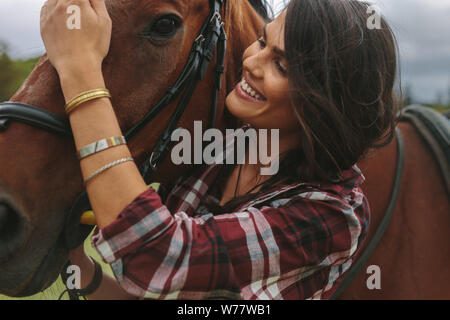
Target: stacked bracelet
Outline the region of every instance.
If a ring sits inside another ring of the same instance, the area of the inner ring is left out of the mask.
[[[135,160],[132,158],[123,158],[110,163],[104,166],[95,172],[87,178],[84,182],[85,185],[95,177],[107,170],[113,167],[126,162],[133,161]]]
[[[78,95],[68,102],[65,107],[66,113],[69,114],[76,108],[82,104],[88,101],[100,98],[105,97],[111,98],[110,92],[106,89],[95,89],[85,92],[84,92]]]
[[[92,294],[99,288],[102,281],[103,275],[102,267],[101,266],[96,260],[91,257],[92,262],[93,261],[95,269],[94,270],[94,274],[93,278],[91,282],[88,286],[83,289],[79,289],[77,293],[79,296],[83,296],[84,297],[88,295]]]
[[[91,260],[94,264],[94,274],[93,278],[91,282],[88,286],[83,289],[69,289],[67,286],[68,281],[68,276],[65,272],[61,273],[62,278],[63,282],[67,289],[61,293],[58,300],[61,300],[66,291],[69,295],[70,300],[79,300],[81,296],[86,300],[86,296],[94,293],[100,287],[103,277],[103,273],[101,265],[94,259],[90,257]],[[69,261],[63,269],[67,269],[72,263]]]
[[[126,141],[124,136],[120,136],[122,137],[112,137],[107,139],[103,139],[90,144],[86,146],[79,150],[77,154],[79,159],[80,160],[81,160],[99,152],[112,148],[122,145],[126,145]]]

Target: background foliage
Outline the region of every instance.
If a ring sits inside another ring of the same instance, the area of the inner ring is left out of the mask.
[[[5,101],[9,100],[14,93],[18,90],[25,79],[33,69],[40,58],[41,57],[37,57],[24,60],[12,60],[9,56],[7,52],[7,46],[4,42],[0,42],[0,101]]]

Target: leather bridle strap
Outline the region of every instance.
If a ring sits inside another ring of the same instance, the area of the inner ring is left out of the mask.
[[[397,159],[396,171],[392,193],[386,212],[375,233],[368,245],[361,255],[345,274],[343,279],[330,299],[333,300],[337,299],[361,271],[366,264],[378,245],[389,225],[395,209],[398,197],[402,179],[404,166],[404,142],[400,130],[396,127],[396,136],[398,156]]]
[[[24,123],[34,127],[49,131],[61,135],[68,136],[72,136],[70,125],[68,119],[48,111],[27,104],[15,102],[4,102],[0,104],[0,131],[4,131],[7,130],[11,122],[15,121]]]
[[[182,91],[185,88],[183,95],[168,125],[160,137],[152,153],[148,159],[141,167],[140,171],[145,181],[149,183],[148,179],[150,170],[156,171],[158,167],[165,157],[170,148],[170,138],[190,101],[192,96],[199,81],[203,80],[217,48],[217,60],[215,77],[216,85],[213,91],[213,100],[210,113],[210,127],[214,127],[217,107],[217,98],[221,88],[221,78],[224,71],[224,63],[226,46],[225,45],[226,38],[221,17],[221,9],[223,4],[223,0],[212,0],[210,13],[202,28],[200,33],[195,41],[187,63],[178,81],[168,91],[161,101],[173,101]],[[136,129],[132,128],[128,140],[134,135]],[[156,109],[161,109],[165,106],[158,104]],[[145,122],[138,124],[136,128],[145,125]],[[148,119],[142,119],[148,122]]]

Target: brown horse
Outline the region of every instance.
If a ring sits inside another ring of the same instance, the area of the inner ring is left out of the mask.
[[[75,196],[82,188],[81,177],[72,141],[20,124],[13,124],[7,132],[0,134],[0,163],[2,168],[8,168],[7,172],[3,171],[0,180],[0,204],[15,210],[15,216],[1,225],[0,268],[0,292],[14,296],[31,294],[49,285],[55,278],[67,256],[67,252],[58,242],[65,216]],[[381,290],[369,290],[366,284],[367,274],[363,271],[341,297],[363,299],[448,298],[450,252],[448,248],[449,206],[442,179],[435,162],[421,140],[410,125],[402,124],[401,129],[405,140],[406,162],[397,207],[388,230],[368,264],[378,265],[381,269]],[[154,104],[171,84],[182,68],[202,21],[207,14],[207,0],[171,1],[178,6],[172,7],[165,2],[146,0],[127,7],[126,1],[110,1],[108,5],[114,24],[113,40],[110,53],[104,64],[104,72],[107,83],[114,97],[113,103],[122,127],[127,128],[143,116],[146,107]],[[226,83],[219,100],[219,106],[223,106],[224,97],[237,80],[243,50],[254,40],[263,23],[244,0],[228,1],[226,19],[229,38],[226,64],[228,69]],[[372,217],[369,240],[383,217],[391,192],[397,157],[395,142],[359,164],[367,179],[364,187],[372,209]],[[44,57],[13,99],[63,114],[63,101],[56,74]],[[185,25],[184,34],[163,48],[152,47],[131,36],[143,29],[158,13],[178,9]],[[210,104],[211,74],[207,74],[207,80],[201,83],[193,98],[188,111],[182,119],[182,127],[191,128],[194,120],[207,120]],[[173,111],[173,105],[130,143],[131,149],[138,162],[155,142]],[[169,181],[184,170],[165,163],[154,180]],[[223,128],[226,124],[223,108],[218,110],[216,125]],[[245,20],[245,30],[239,22]]]
[[[404,169],[395,210],[388,228],[366,266],[375,265],[380,267],[381,289],[369,289],[366,282],[371,274],[366,273],[365,267],[340,297],[344,299],[450,299],[450,204],[443,174],[439,169],[438,163],[428,147],[411,124],[402,122],[398,125],[404,140]],[[366,178],[363,188],[371,207],[371,222],[368,238],[362,248],[362,251],[374,234],[384,216],[392,192],[398,154],[396,140],[358,164]]]
[[[84,189],[73,142],[69,139],[19,123],[12,123],[8,129],[0,134],[0,165],[2,169],[0,183],[0,293],[11,296],[28,296],[46,288],[55,280],[69,254],[60,237],[66,217],[76,196]],[[113,24],[112,40],[109,54],[104,61],[103,70],[106,83],[113,96],[112,101],[122,129],[126,130],[139,121],[175,81],[181,72],[191,51],[192,45],[210,12],[210,0],[173,1],[141,0],[131,1],[111,0],[106,2]],[[258,36],[262,29],[263,20],[253,9],[249,2],[240,0],[226,0],[222,15],[228,37],[227,46],[225,80],[218,98],[217,126],[223,128],[226,124],[223,107],[225,98],[239,80],[243,52]],[[64,102],[56,72],[44,55],[12,100],[30,104],[64,116]],[[211,63],[205,79],[199,83],[191,99],[180,125],[188,129],[193,129],[194,120],[208,121],[212,102],[214,63]],[[145,155],[154,145],[166,126],[176,106],[176,100],[163,111],[128,144],[137,163],[142,163]],[[186,169],[174,167],[166,161],[152,178],[156,181],[171,181]],[[166,34],[167,27],[178,26],[176,32]],[[139,36],[145,29],[150,36],[145,39]],[[155,25],[166,33],[157,35],[159,29],[153,30]]]

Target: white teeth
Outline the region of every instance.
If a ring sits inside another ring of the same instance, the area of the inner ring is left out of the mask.
[[[244,77],[240,83],[242,89],[246,92],[253,97],[257,99],[261,99],[261,96],[255,92],[245,80]]]

